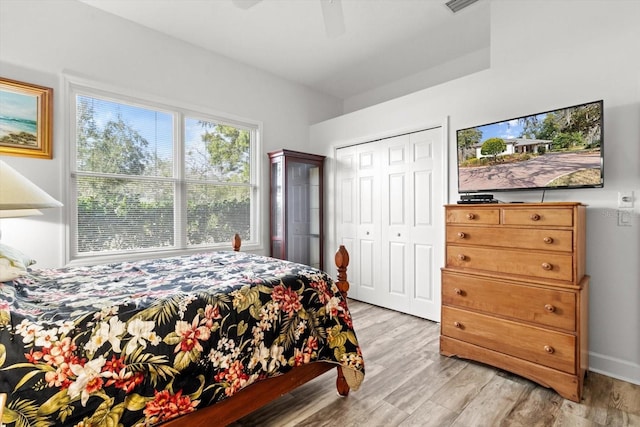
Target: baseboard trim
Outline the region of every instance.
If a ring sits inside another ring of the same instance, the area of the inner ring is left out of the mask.
[[[624,360],[592,352],[589,352],[589,371],[595,372],[601,374],[624,381],[638,385],[640,385],[640,364],[634,363]]]

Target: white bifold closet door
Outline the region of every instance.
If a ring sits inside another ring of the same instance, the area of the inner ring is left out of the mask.
[[[440,322],[440,268],[443,264],[444,245],[445,161],[446,147],[441,126],[363,144],[338,149],[336,154],[337,170],[336,228],[338,241],[346,247],[350,254],[349,279],[351,286],[349,293],[351,298]]]

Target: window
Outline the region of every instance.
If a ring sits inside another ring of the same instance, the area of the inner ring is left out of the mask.
[[[230,248],[231,237],[238,232],[245,243],[256,243],[257,206],[256,163],[258,125],[249,123],[242,123],[210,115],[112,95],[72,86],[71,96],[75,118],[72,128],[73,144],[71,168],[72,197],[71,258],[82,258],[136,252],[164,252],[203,248]]]

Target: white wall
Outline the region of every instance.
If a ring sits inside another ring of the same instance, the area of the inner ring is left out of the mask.
[[[312,92],[260,71],[205,52],[71,0],[0,0],[0,76],[54,87],[54,160],[41,160],[3,156],[4,160],[62,202],[66,198],[64,166],[67,159],[61,74],[66,71],[130,91],[194,105],[264,122],[263,153],[281,147],[333,154],[332,145],[366,141],[398,131],[442,124],[448,118],[450,162],[450,201],[456,201],[455,129],[598,99],[605,101],[605,185],[603,189],[546,192],[546,201],[572,200],[588,204],[587,271],[592,276],[589,343],[591,369],[640,384],[640,200],[640,24],[640,2],[615,0],[587,1],[493,0],[491,7],[491,67],[487,70],[328,121],[317,123],[341,113],[341,101]],[[18,247],[38,259],[41,266],[58,266],[64,263],[66,210],[50,210],[40,218],[1,220],[2,242]],[[632,227],[618,227],[615,213],[617,193],[622,188],[636,191],[636,213]],[[515,193],[501,199],[539,201],[538,193]],[[263,203],[263,236],[266,245],[268,205]],[[327,160],[328,172],[332,172],[332,159]],[[265,167],[262,182],[269,182]],[[328,233],[335,228],[330,220]],[[334,248],[332,238],[326,246]]]
[[[375,139],[401,130],[418,128],[448,121],[449,177],[450,203],[458,199],[456,169],[455,130],[462,128],[600,99],[604,99],[604,163],[605,187],[600,189],[546,191],[545,201],[577,201],[587,204],[587,272],[591,275],[589,348],[591,370],[640,384],[640,181],[640,24],[640,2],[611,0],[591,1],[556,0],[552,1],[530,0],[512,1],[494,0],[491,5],[491,65],[489,69],[400,98],[311,126],[311,145],[327,147],[326,154],[333,154],[332,147]],[[636,197],[632,227],[618,227],[616,218],[617,192],[623,189],[635,190]],[[502,200],[540,201],[541,192],[499,193]],[[335,246],[333,217],[334,201],[329,197],[329,249]],[[330,178],[326,185],[334,187]]]
[[[3,156],[4,160],[59,200],[65,203],[66,191],[65,167],[68,157],[65,124],[68,113],[64,101],[63,75],[69,73],[121,90],[130,95],[166,100],[175,105],[195,106],[263,123],[262,148],[262,183],[268,183],[266,152],[282,148],[308,150],[309,125],[342,114],[342,101],[319,93],[168,37],[73,0],[0,0],[0,76],[54,88],[54,160],[43,160]],[[43,217],[1,220],[2,242],[19,248],[38,260],[38,267],[61,266],[65,261],[66,212],[64,208],[46,210]],[[264,185],[262,193],[262,220],[263,253],[268,252],[268,186]]]

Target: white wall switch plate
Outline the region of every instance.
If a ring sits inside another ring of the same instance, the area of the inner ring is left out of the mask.
[[[634,204],[634,192],[629,190],[630,191],[622,191],[618,192],[618,208],[633,208]]]

